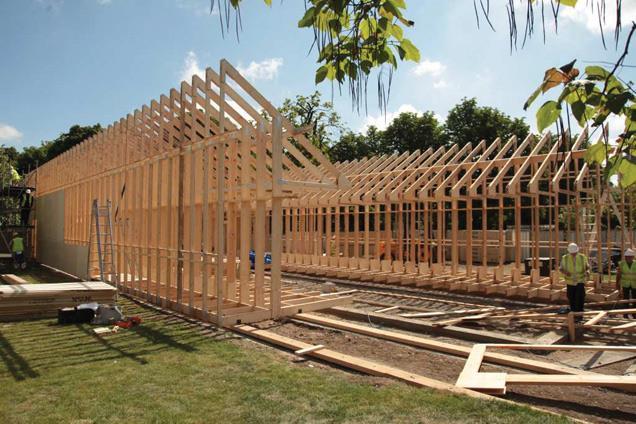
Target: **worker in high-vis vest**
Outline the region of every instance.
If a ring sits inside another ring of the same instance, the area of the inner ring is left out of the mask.
[[[579,246],[575,243],[570,243],[567,249],[568,253],[562,257],[560,265],[560,272],[564,275],[567,286],[567,295],[571,312],[583,312],[585,299],[585,282],[589,269],[588,261],[587,257],[579,252]]]
[[[33,197],[30,189],[26,189],[20,196],[20,224],[24,226],[28,225],[30,212],[33,205]]]
[[[636,261],[633,260],[636,255],[636,253],[633,249],[629,248],[624,253],[624,259],[620,261],[617,272],[616,285],[617,290],[622,294],[622,298],[626,300],[636,300]],[[631,302],[623,307],[627,308],[636,308],[636,302]],[[636,314],[632,314],[632,318],[636,318]],[[629,317],[624,314],[625,319]]]
[[[26,263],[24,255],[24,249],[25,251],[24,243],[24,239],[16,232],[15,232],[11,241],[10,246],[12,254],[14,261],[14,268],[18,269],[19,267],[26,268]]]

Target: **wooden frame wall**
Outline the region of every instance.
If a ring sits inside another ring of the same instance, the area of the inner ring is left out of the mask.
[[[282,199],[312,191],[342,188],[347,184],[346,178],[252,86],[227,61],[221,60],[220,74],[209,68],[205,71],[205,80],[196,75],[188,82],[144,106],[58,157],[38,168],[38,197],[60,190],[64,191],[64,237],[66,243],[86,245],[89,240],[90,207],[93,198],[104,204],[108,199],[113,203],[114,239],[118,285],[121,290],[169,308],[224,325],[255,321],[340,304],[349,299],[338,295],[321,295],[317,293],[294,293],[281,287]],[[266,247],[271,252],[272,262],[269,279],[265,277],[263,260],[256,260],[252,271],[249,258],[250,250],[254,250],[257,258],[264,258]],[[265,110],[273,119],[265,120],[259,110]]]
[[[600,185],[600,169],[585,163],[583,145],[589,141],[586,128],[574,141],[566,137],[555,140],[549,132],[538,138],[530,135],[522,141],[514,137],[463,146],[446,146],[421,152],[388,155],[335,164],[350,179],[352,187],[334,192],[307,193],[299,198],[284,200],[284,268],[289,271],[363,280],[502,295],[558,300],[565,298],[565,283],[556,271],[569,242],[576,241],[588,255],[595,257],[599,251],[624,248],[633,245],[634,232],[630,221],[632,196],[615,188]],[[588,291],[592,300],[604,300],[618,296],[611,281],[603,283],[597,274]],[[623,229],[618,240],[612,239],[599,223],[602,216],[617,218]],[[546,257],[550,275],[540,275],[541,257]],[[527,258],[530,274],[524,276]]]

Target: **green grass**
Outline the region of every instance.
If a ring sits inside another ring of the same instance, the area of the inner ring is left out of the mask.
[[[367,377],[348,374],[333,369],[309,368],[306,364],[295,364],[273,350],[244,341],[237,342],[231,333],[203,332],[201,328],[123,300],[126,313],[141,315],[144,321],[141,327],[100,338],[91,334],[89,325],[57,326],[54,319],[0,324],[0,387],[0,422],[12,423],[85,422],[105,423],[240,422],[447,422],[530,423],[563,422],[567,420],[512,405],[477,400],[399,384],[373,385]]]
[[[35,263],[30,263],[26,270],[14,269],[10,262],[5,262],[0,270],[0,273],[5,274],[13,274],[25,279],[29,284],[42,283],[57,283],[77,281],[64,274],[58,273],[50,269]],[[0,284],[5,284],[1,279],[0,280]]]

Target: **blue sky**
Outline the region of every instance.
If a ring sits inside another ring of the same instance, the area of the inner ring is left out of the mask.
[[[242,10],[243,28],[239,43],[233,34],[222,39],[218,17],[209,13],[209,0],[1,0],[0,5],[0,143],[20,148],[54,138],[74,124],[109,124],[177,85],[181,78],[208,66],[217,68],[220,58],[226,58],[245,73],[257,88],[277,106],[287,97],[314,91],[315,53],[307,53],[313,39],[310,31],[297,29],[296,23],[304,10],[304,2],[297,0],[274,1],[273,7],[267,8],[261,0],[246,0]],[[525,117],[534,127],[534,111],[524,112],[521,107],[529,94],[539,83],[546,68],[579,59],[581,65],[602,60],[613,61],[620,55],[613,47],[603,50],[596,22],[583,1],[561,18],[558,37],[550,29],[546,45],[538,35],[523,49],[510,53],[504,0],[491,0],[496,33],[485,27],[477,30],[472,0],[409,0],[408,16],[417,23],[406,35],[421,49],[422,63],[402,63],[394,78],[387,118],[377,110],[373,87],[370,91],[368,116],[352,112],[350,98],[335,91],[333,101],[350,129],[359,130],[370,124],[385,126],[398,111],[433,111],[441,117],[463,97],[477,97],[479,104],[498,107],[510,115]],[[624,2],[623,20],[636,19],[636,4]],[[324,83],[318,87],[328,100],[331,96],[331,85]],[[636,79],[633,70],[623,70],[623,78]],[[613,26],[612,16],[608,11],[608,26]]]

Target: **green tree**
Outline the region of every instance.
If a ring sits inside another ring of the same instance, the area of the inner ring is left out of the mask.
[[[446,138],[443,131],[443,128],[433,112],[427,111],[420,115],[412,112],[403,112],[392,121],[383,133],[384,145],[384,152],[389,153],[396,152],[401,153],[407,151],[413,152],[418,149],[424,151],[430,147],[436,148],[446,144]]]
[[[373,156],[383,152],[382,144],[383,140],[382,134],[374,127],[370,127],[366,135],[349,131],[343,134],[338,142],[334,143],[329,150],[329,156],[332,160],[342,162],[355,160]]]
[[[317,84],[326,79],[348,87],[354,105],[358,108],[365,103],[368,78],[376,70],[379,106],[385,111],[393,72],[398,66],[398,59],[419,62],[420,51],[410,40],[404,37],[404,30],[414,26],[415,22],[406,17],[407,6],[405,0],[305,0],[305,13],[298,22],[298,28],[310,28],[315,36],[311,48],[316,48],[318,68],[314,77]],[[558,27],[559,12],[566,7],[576,7],[578,0],[511,0],[502,2],[500,7],[505,8],[509,27],[510,49],[517,48],[517,36],[523,33],[523,45],[535,32],[535,18],[541,25],[544,42],[547,22],[549,28],[552,18],[555,33]],[[235,22],[237,34],[242,25],[240,18],[240,6],[245,3],[241,0],[211,0],[210,13],[214,11],[217,2],[222,31],[229,30],[231,23]],[[474,9],[478,28],[482,17],[494,31],[491,15],[496,7],[490,7],[490,0],[474,0],[472,6],[469,1],[466,6]],[[605,0],[595,0],[590,10],[598,16],[601,32],[605,21]],[[617,41],[620,35],[622,2],[616,0],[615,37]],[[263,0],[266,5],[271,6],[273,0]],[[519,23],[524,28],[523,32],[518,30]]]
[[[12,171],[13,169],[10,158],[7,153],[7,149],[3,145],[1,150],[0,148],[0,183],[3,187],[11,184],[14,179],[14,175]]]
[[[462,146],[468,143],[477,143],[482,140],[486,140],[487,144],[493,141],[500,136],[504,141],[511,136],[515,135],[521,140],[527,136],[530,130],[524,119],[520,118],[512,118],[504,113],[495,108],[491,107],[478,106],[475,98],[468,99],[463,97],[462,101],[451,109],[448,114],[445,125],[445,133],[450,143],[455,143]]]
[[[18,172],[22,175],[26,174],[45,162],[46,162],[47,152],[49,144],[43,144],[39,146],[29,146],[24,148],[22,152],[19,153],[15,161],[15,166]]]
[[[16,161],[19,155],[18,151],[15,147],[11,146],[1,146],[2,150],[7,157],[9,161],[11,164],[15,164]]]
[[[69,131],[61,134],[56,139],[48,141],[43,141],[40,146],[31,146],[24,148],[22,152],[18,153],[11,162],[19,173],[23,175],[59,155],[92,136],[98,133],[102,129],[99,123],[91,126],[85,126],[75,125],[70,128]]]
[[[285,99],[279,111],[297,127],[306,130],[305,134],[310,141],[323,152],[327,153],[330,147],[339,137],[344,128],[341,118],[334,108],[332,103],[327,101],[322,100],[320,92],[316,91],[308,96],[298,95],[293,99]]]
[[[85,126],[75,125],[70,128],[68,132],[60,134],[58,138],[49,142],[43,142],[44,145],[47,145],[46,150],[46,161],[50,160],[59,155],[92,136],[98,133],[102,129],[100,124],[96,124],[91,126]]]

